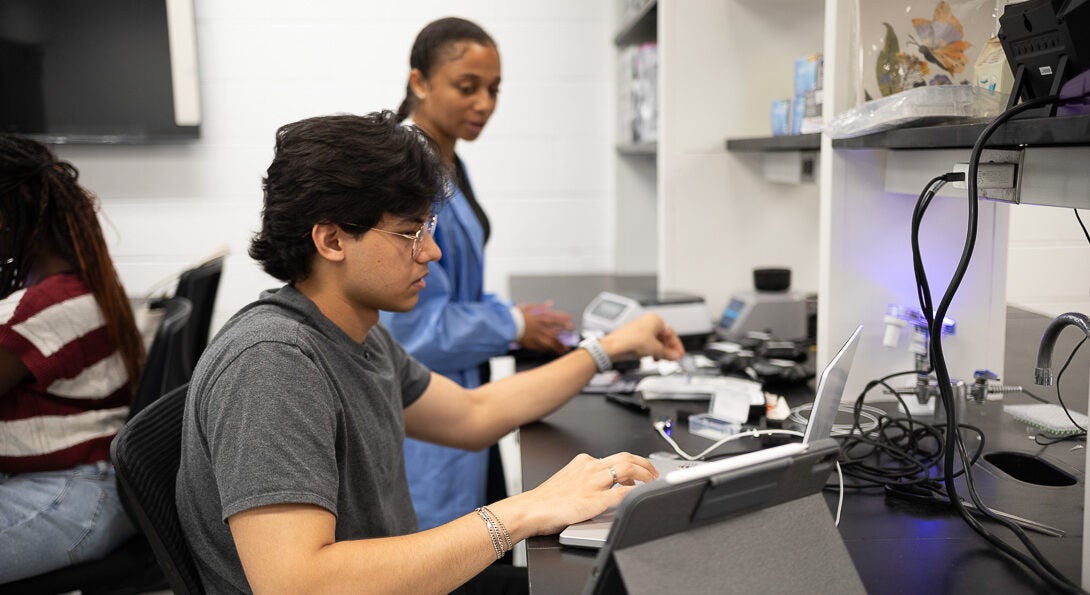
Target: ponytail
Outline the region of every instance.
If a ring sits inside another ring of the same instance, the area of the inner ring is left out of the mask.
[[[452,44],[463,41],[471,41],[485,46],[498,47],[491,36],[478,25],[468,20],[455,17],[448,17],[431,22],[420,31],[414,41],[410,54],[410,69],[420,71],[425,77],[430,76],[433,69],[442,60],[444,51]],[[409,117],[416,106],[417,101],[410,84],[407,83],[405,96],[396,113],[397,122],[401,122]]]

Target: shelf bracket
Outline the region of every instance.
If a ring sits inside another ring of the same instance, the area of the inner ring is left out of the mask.
[[[789,184],[814,183],[815,179],[815,173],[818,168],[818,153],[814,151],[771,151],[763,153],[763,176],[766,181]]]

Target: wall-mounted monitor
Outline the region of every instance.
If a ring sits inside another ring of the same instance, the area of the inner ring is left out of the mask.
[[[193,0],[0,0],[0,131],[17,133],[53,143],[153,143],[197,138],[201,121]]]

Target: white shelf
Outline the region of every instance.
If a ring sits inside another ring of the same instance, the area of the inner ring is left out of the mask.
[[[638,156],[654,156],[657,152],[657,142],[647,142],[645,143],[619,143],[616,148],[617,153],[621,155]]]
[[[794,59],[822,49],[822,1],[763,3],[750,0],[687,0],[683,2],[654,3],[620,27],[614,43],[621,45],[657,41],[659,56],[659,110],[658,141],[655,145],[623,145],[617,146],[615,252],[618,271],[657,273],[661,288],[704,294],[713,313],[725,306],[729,295],[752,286],[752,268],[771,265],[787,266],[795,270],[794,287],[813,292],[817,285],[817,186],[775,184],[776,200],[759,199],[770,191],[763,164],[754,164],[752,155],[728,154],[723,140],[729,136],[756,136],[768,133],[770,102],[792,92]],[[750,224],[755,219],[780,222],[785,240],[765,227]],[[799,240],[809,247],[803,251],[791,248]],[[816,136],[805,139],[816,147]]]
[[[896,131],[869,138],[834,142],[821,135],[768,138],[770,102],[792,93],[792,66],[797,57],[824,51],[825,119],[854,106],[856,90],[853,65],[859,46],[853,30],[859,0],[764,1],[750,0],[690,0],[655,5],[659,68],[659,128],[656,148],[623,146],[617,149],[616,255],[619,272],[656,272],[662,289],[703,294],[715,316],[732,293],[751,287],[751,269],[762,265],[791,267],[795,290],[819,293],[818,359],[821,366],[857,324],[866,324],[863,354],[849,384],[848,397],[868,379],[913,367],[908,350],[884,350],[878,345],[886,303],[916,304],[908,235],[912,201],[927,180],[967,158],[969,142],[979,134],[980,125],[923,131]],[[953,376],[969,377],[977,367],[1002,371],[1009,206],[982,203],[981,232],[973,267],[950,313],[959,319],[960,332],[947,346]],[[1054,139],[1055,145],[1027,150],[1027,161],[1044,176],[1024,178],[1027,201],[1049,203],[1051,195],[1087,196],[1078,176],[1088,149],[1065,148],[1090,135],[1090,118],[1082,117],[1051,129],[1036,122],[1015,123],[995,139],[1020,139],[1018,128]],[[933,287],[945,288],[944,268],[952,267],[961,253],[964,203],[954,198],[940,198],[931,209],[926,263],[935,270]],[[817,154],[817,184],[782,184],[765,178],[767,156],[780,152]],[[1076,176],[1051,171],[1058,167],[1074,171]]]

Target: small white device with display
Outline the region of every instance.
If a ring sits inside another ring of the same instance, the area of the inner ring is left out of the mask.
[[[640,317],[645,311],[638,301],[629,297],[609,292],[600,292],[583,311],[581,327],[584,332],[605,334],[627,323]]]
[[[690,337],[699,338],[701,348],[705,339],[713,330],[713,321],[704,299],[700,296],[676,292],[664,292],[619,294],[610,292],[601,292],[592,300],[583,313],[581,328],[584,334],[605,334],[639,317],[646,312],[655,312],[684,340]]]
[[[807,307],[805,295],[791,292],[746,291],[733,294],[718,323],[717,334],[721,339],[734,341],[745,337],[750,332],[765,332],[778,339],[791,340],[807,336]]]

